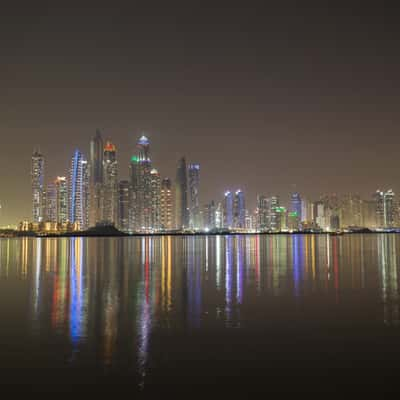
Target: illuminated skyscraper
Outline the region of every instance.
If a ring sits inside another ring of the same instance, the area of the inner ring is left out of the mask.
[[[57,193],[56,186],[54,182],[52,182],[47,184],[45,199],[46,199],[45,214],[45,221],[47,222],[56,223],[57,221]]]
[[[119,182],[119,188],[118,192],[119,196],[119,203],[118,218],[119,216],[118,229],[124,232],[128,232],[130,230],[129,223],[129,215],[130,193],[130,184],[128,180],[123,180]]]
[[[153,231],[159,231],[161,227],[161,179],[159,174],[157,170],[153,168],[150,173],[151,177],[151,227]]]
[[[45,163],[44,156],[37,151],[35,151],[32,156],[31,169],[31,176],[32,198],[32,219],[34,223],[38,223],[43,221],[44,217],[44,183]]]
[[[103,178],[103,142],[100,131],[98,129],[95,135],[90,142],[90,215],[89,220],[90,226],[94,226],[102,220],[102,207],[103,205],[102,200]]]
[[[57,224],[63,225],[67,223],[68,219],[68,193],[67,182],[66,177],[57,177],[55,182],[57,197]]]
[[[211,230],[216,228],[217,227],[216,218],[216,212],[217,208],[215,202],[212,200],[209,204],[205,205],[203,215],[203,225],[204,229],[208,229]]]
[[[185,158],[181,158],[178,162],[175,187],[175,221],[177,229],[183,229],[188,228],[189,222],[188,213],[187,190],[187,175],[186,162]]]
[[[234,227],[233,212],[233,205],[234,201],[232,192],[230,191],[226,191],[224,195],[223,219],[223,227],[227,229],[231,229]]]
[[[129,166],[130,182],[130,190],[129,213],[129,231],[136,231],[140,230],[139,227],[138,203],[139,189],[139,171],[140,167],[139,160],[138,156],[135,155],[131,157]]]
[[[291,194],[291,199],[290,212],[292,229],[298,229],[300,222],[303,220],[302,215],[302,202],[300,194],[296,192],[295,192]],[[297,218],[297,224],[295,220],[295,219]]]
[[[189,164],[188,172],[189,188],[189,225],[191,229],[200,229],[200,216],[199,195],[200,173],[200,168],[199,164]]]
[[[257,198],[257,228],[260,232],[261,231],[267,230],[268,226],[268,202],[266,196],[262,195],[258,195]]]
[[[166,230],[173,230],[173,216],[172,193],[172,186],[170,178],[163,178],[161,185],[161,202],[160,206],[161,210],[160,218],[161,222],[161,229]]]
[[[384,193],[384,225],[387,229],[388,228],[394,227],[395,219],[395,213],[396,215],[394,200],[395,195],[392,189],[390,189]]]
[[[267,222],[268,230],[275,232],[275,231],[279,231],[281,226],[281,222],[280,220],[281,214],[277,212],[277,208],[281,207],[280,206],[279,196],[272,196],[267,199]]]
[[[375,208],[376,218],[376,227],[381,228],[385,227],[385,215],[384,198],[384,194],[382,191],[378,190],[374,193]]]
[[[150,144],[149,140],[146,136],[142,135],[137,142],[138,155],[131,158],[131,177],[132,191],[134,206],[134,218],[133,216],[136,231],[149,231],[152,227],[151,215],[152,203],[151,173]]]
[[[235,228],[239,228],[244,229],[246,226],[246,217],[245,200],[243,191],[239,190],[238,189],[235,193],[234,199],[233,210],[233,225]]]
[[[88,227],[89,207],[89,170],[87,161],[79,150],[76,150],[71,162],[69,186],[69,220],[70,222],[78,225],[79,229],[85,229]]]
[[[104,223],[117,225],[118,221],[118,165],[116,157],[116,147],[109,140],[104,147],[103,160],[103,199],[102,220]]]

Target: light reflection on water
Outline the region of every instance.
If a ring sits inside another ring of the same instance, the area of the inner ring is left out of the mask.
[[[395,234],[341,236],[309,235],[174,237],[110,238],[34,239],[0,239],[0,285],[16,287],[15,296],[26,299],[26,308],[29,315],[19,314],[14,317],[27,320],[28,335],[45,336],[58,335],[68,339],[71,346],[71,363],[78,362],[82,351],[91,354],[94,363],[110,368],[123,357],[131,370],[136,372],[144,385],[149,365],[157,357],[152,352],[153,332],[160,331],[174,332],[189,330],[198,331],[212,329],[244,329],[258,314],[251,311],[268,305],[271,297],[295,304],[316,295],[319,301],[345,305],[351,301],[348,294],[367,293],[372,304],[378,304],[381,310],[380,324],[393,326],[399,323],[398,251],[400,238]],[[2,294],[2,302],[13,303],[13,291]]]

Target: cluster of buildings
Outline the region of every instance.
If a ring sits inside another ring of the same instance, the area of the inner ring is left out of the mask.
[[[251,211],[246,207],[245,195],[242,190],[227,190],[220,201],[212,201],[204,206],[200,206],[200,165],[196,163],[187,164],[185,158],[178,160],[175,180],[160,175],[151,158],[149,139],[143,135],[137,140],[136,151],[129,161],[129,180],[120,180],[116,146],[109,140],[104,141],[98,130],[91,140],[89,158],[77,149],[73,154],[68,174],[45,181],[45,157],[38,151],[33,152],[31,168],[32,198],[32,222],[25,221],[20,224],[20,230],[56,232],[84,230],[98,226],[113,226],[126,233],[143,233],[185,231],[285,232],[290,231],[331,231],[362,228],[377,229],[390,229],[400,226],[400,208],[392,190],[378,191],[368,200],[361,199],[359,195],[351,194],[340,197],[334,194],[321,196],[318,201],[310,201],[296,192],[291,194],[289,201],[284,204],[278,196],[258,195],[256,207]]]
[[[49,231],[68,231],[85,230],[91,227],[102,226],[113,226],[124,232],[155,232],[193,229],[198,231],[201,227],[199,198],[200,166],[194,163],[187,165],[185,158],[181,158],[178,162],[176,178],[174,185],[169,177],[162,178],[158,170],[154,167],[151,157],[149,139],[143,135],[137,141],[136,152],[129,161],[129,180],[120,180],[116,146],[110,140],[104,141],[99,130],[90,141],[90,153],[88,158],[77,149],[72,156],[69,172],[66,176],[56,177],[45,183],[45,157],[39,151],[35,151],[32,156],[31,172],[32,194],[32,222],[25,221],[20,224],[20,230]]]

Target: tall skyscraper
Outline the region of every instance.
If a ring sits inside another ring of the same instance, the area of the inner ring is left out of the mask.
[[[217,208],[215,203],[213,199],[210,203],[205,205],[203,215],[203,225],[204,229],[208,229],[211,230],[216,228],[217,227],[216,218],[216,212]]]
[[[384,225],[386,228],[390,228],[394,227],[396,210],[395,211],[395,206],[394,199],[395,195],[392,189],[390,189],[384,193]]]
[[[187,175],[186,162],[185,158],[181,158],[178,162],[176,177],[175,190],[175,213],[176,229],[183,229],[187,228],[189,224],[188,217],[187,187]]]
[[[46,222],[57,223],[57,193],[56,184],[53,182],[47,184],[46,193],[45,219]]]
[[[44,217],[44,185],[45,163],[44,156],[38,151],[34,151],[32,156],[31,167],[31,176],[32,198],[32,219],[34,223],[39,223],[43,221]]]
[[[119,203],[118,218],[119,216],[118,229],[124,232],[128,232],[130,230],[129,221],[129,217],[130,195],[130,184],[128,180],[123,180],[119,182],[119,191],[118,189],[119,197]]]
[[[76,150],[73,156],[71,163],[69,185],[69,221],[78,226],[78,229],[85,229],[88,227],[89,207],[89,170],[87,161],[79,150]]]
[[[298,223],[303,220],[302,217],[302,200],[300,194],[296,192],[293,192],[291,196],[291,204],[290,209],[291,215],[293,219],[294,219],[296,215],[298,219]]]
[[[231,191],[226,191],[224,195],[224,201],[223,214],[224,212],[223,221],[223,227],[227,229],[231,229],[234,227],[233,212],[233,201],[234,203],[233,195]]]
[[[131,157],[129,166],[130,186],[129,216],[129,231],[136,231],[140,230],[139,227],[138,203],[139,189],[139,170],[140,168],[139,159],[137,155]]]
[[[385,227],[385,214],[384,199],[384,195],[383,191],[377,190],[373,195],[375,203],[376,224],[377,228],[381,228]]]
[[[55,182],[57,197],[57,223],[60,225],[65,225],[68,220],[68,193],[67,182],[66,177],[57,177]]]
[[[161,229],[166,230],[173,230],[173,216],[172,193],[172,186],[170,178],[163,178],[161,185],[161,202],[160,206],[161,210],[160,218],[161,222]]]
[[[235,228],[239,228],[244,229],[246,226],[245,220],[246,214],[245,204],[245,200],[243,191],[239,190],[238,189],[235,193],[234,199],[233,212],[233,225]]]
[[[199,195],[200,173],[200,164],[189,164],[188,172],[189,188],[189,225],[191,229],[200,229],[200,216]]]
[[[258,195],[257,198],[257,211],[256,209],[257,217],[257,229],[260,231],[264,231],[268,229],[268,202],[266,196],[262,195]]]
[[[104,147],[103,160],[103,195],[102,220],[104,223],[117,225],[118,221],[118,165],[116,155],[116,146],[109,141],[107,141]]]
[[[269,231],[277,231],[279,230],[281,225],[280,220],[280,215],[277,211],[277,209],[280,205],[280,201],[278,196],[272,196],[268,198],[267,199],[267,227]]]
[[[103,142],[100,131],[98,129],[95,135],[90,142],[90,211],[89,222],[90,226],[94,226],[102,220],[102,209],[103,201],[102,203],[103,177]]]
[[[151,177],[151,229],[154,231],[159,231],[161,227],[161,179],[159,174],[157,170],[153,168],[150,173]]]
[[[150,144],[149,140],[146,136],[142,135],[137,142],[138,155],[133,157],[131,163],[131,176],[133,196],[135,200],[135,214],[134,218],[135,222],[135,230],[140,231],[148,231],[152,229],[151,213],[152,205],[151,171],[152,170],[150,154]]]

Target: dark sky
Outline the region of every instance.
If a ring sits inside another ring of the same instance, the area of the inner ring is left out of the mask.
[[[247,195],[249,209],[254,207],[256,193],[279,194],[285,199],[295,183],[298,190],[313,199],[323,192],[357,192],[366,197],[378,188],[399,190],[400,117],[399,113],[400,71],[398,16],[395,9],[358,7],[336,8],[308,8],[303,1],[288,3],[281,7],[252,6],[206,7],[204,2],[192,1],[177,5],[167,1],[165,6],[150,2],[148,6],[110,2],[110,7],[82,8],[61,7],[55,1],[20,7],[2,4],[0,20],[0,128],[2,143],[0,150],[0,201],[3,207],[0,225],[30,217],[30,159],[33,147],[39,145],[47,160],[47,179],[66,174],[72,152],[77,147],[87,152],[90,138],[98,127],[118,145],[121,177],[127,177],[129,156],[133,153],[135,141],[143,130],[151,138],[154,163],[163,176],[175,177],[176,160],[184,154],[189,161],[201,163],[202,202],[220,198],[226,188],[243,188]]]

